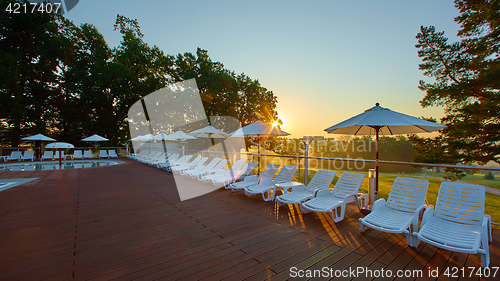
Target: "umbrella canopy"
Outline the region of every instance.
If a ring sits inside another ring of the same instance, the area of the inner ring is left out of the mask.
[[[74,145],[69,143],[63,142],[54,142],[49,144],[48,144],[44,147],[47,149],[63,149],[74,148]]]
[[[38,141],[40,142],[39,149],[40,149],[38,153],[40,154],[36,157],[41,157],[42,151],[42,141],[56,141],[55,139],[48,137],[42,134],[37,134],[27,137],[23,138],[20,140],[31,141]]]
[[[109,141],[109,139],[102,137],[96,134],[95,134],[91,136],[83,139],[80,141],[95,141],[93,142],[102,141]]]
[[[168,136],[168,135],[164,133],[160,133],[160,134],[154,136],[150,139],[157,140],[165,140]]]
[[[375,162],[376,174],[376,178],[375,195],[378,195],[378,191],[379,147],[379,134],[389,135],[417,133],[427,133],[445,128],[446,126],[431,122],[418,118],[393,111],[387,108],[382,108],[378,103],[373,107],[366,110],[362,113],[326,129],[325,131],[332,134],[368,135],[375,133],[376,137],[376,158]]]
[[[167,140],[174,140],[191,139],[197,139],[197,138],[185,133],[182,131],[177,131],[169,135],[164,139]]]
[[[221,138],[225,138],[229,135],[211,126],[206,126],[206,127],[193,131],[187,134],[197,137],[202,137]]]
[[[235,131],[230,134],[232,136],[249,136],[253,137],[272,136],[285,136],[290,134],[275,127],[271,125],[264,123],[260,121],[257,121],[253,123],[246,126]],[[260,143],[258,146],[258,173],[260,173]]]
[[[27,140],[44,141],[56,141],[55,139],[48,137],[42,134],[36,134],[38,135],[34,135],[27,137],[21,139],[23,140]]]
[[[366,110],[362,113],[335,125],[324,130],[329,133],[357,135],[369,135],[374,133],[374,129],[379,127],[379,132],[385,135],[407,134],[414,133],[427,133],[445,128],[446,126],[431,122],[418,118],[393,111],[387,108],[380,107],[377,102],[376,106]]]
[[[275,127],[271,125],[264,123],[260,121],[257,121],[253,123],[246,126],[235,131],[230,134],[232,136],[256,136],[258,137],[266,135],[271,136],[283,136],[290,135],[290,134]]]

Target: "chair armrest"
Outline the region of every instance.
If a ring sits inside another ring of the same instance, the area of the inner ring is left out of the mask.
[[[321,196],[326,196],[332,193],[331,192],[329,189],[322,189],[320,190],[319,190],[315,193],[314,198]]]
[[[381,199],[376,200],[373,205],[372,210],[372,212],[375,211],[380,208],[384,206],[385,206],[386,202],[384,198],[379,198]]]
[[[434,212],[433,207],[427,207],[423,215],[422,222],[421,226],[423,227],[433,216]]]
[[[298,190],[305,190],[307,187],[304,185],[298,185],[294,186],[291,188],[291,192]]]

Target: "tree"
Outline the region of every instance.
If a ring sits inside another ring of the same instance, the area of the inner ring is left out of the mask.
[[[448,43],[448,39],[444,37],[444,32],[437,32],[433,26],[421,28],[420,32],[416,37],[418,41],[418,54],[422,59],[419,69],[423,71],[424,75],[434,78],[436,82],[430,83],[420,81],[419,88],[427,93],[421,103],[422,107],[433,106],[443,106],[445,110],[445,117],[440,121],[448,127],[441,131],[442,135],[425,141],[415,135],[411,139],[416,148],[416,157],[421,161],[443,162],[448,163],[475,163],[482,164],[492,161],[500,163],[500,104],[500,59],[499,55],[500,41],[500,0],[456,0],[455,5],[462,14],[454,19],[461,25],[458,35],[462,40],[454,43]]]
[[[0,5],[3,11],[0,15],[0,73],[0,116],[7,128],[8,138],[13,146],[18,146],[21,135],[26,134],[52,132],[58,121],[58,114],[51,109],[59,104],[60,86],[64,79],[64,65],[71,57],[72,44],[64,34],[70,29],[72,24],[61,16],[53,13],[9,13],[5,11],[7,5],[20,1],[6,0],[1,0]]]

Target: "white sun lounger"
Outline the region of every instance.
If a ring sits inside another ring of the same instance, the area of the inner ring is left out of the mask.
[[[313,198],[316,193],[320,190],[325,189],[329,191],[328,187],[337,173],[335,171],[323,170],[318,170],[311,180],[307,186],[302,184],[293,186],[290,192],[281,195],[276,197],[279,206],[287,204],[299,204]],[[280,184],[276,184],[273,193],[276,193],[276,187]]]
[[[44,153],[41,158],[41,161],[46,160],[53,160],[53,151],[46,150],[45,152],[44,150]]]
[[[270,201],[274,200],[276,196],[276,192],[272,192],[275,190],[275,184],[281,183],[285,183],[290,182],[298,168],[297,166],[285,165],[281,169],[275,179],[271,181],[267,180],[262,181],[257,185],[251,186],[244,189],[246,195],[248,196],[261,195],[265,201]]]
[[[25,151],[23,155],[21,157],[22,162],[24,160],[29,160],[34,161],[34,151]]]
[[[17,161],[19,161],[20,160],[22,156],[22,152],[20,151],[12,151],[10,156],[9,156],[4,159],[5,161],[6,162],[10,160]]]
[[[417,247],[420,241],[448,250],[458,252],[474,254],[480,253],[482,267],[488,267],[490,263],[489,244],[492,240],[491,231],[491,217],[484,214],[485,206],[485,190],[484,186],[463,183],[443,182],[440,187],[437,202],[435,207],[435,211],[430,207],[426,209],[423,216],[421,230],[413,232],[414,238],[414,247]]]
[[[222,186],[226,186],[237,181],[239,179],[243,177],[243,178],[254,170],[258,163],[248,163],[244,162],[244,166],[239,169],[235,170],[233,170],[232,174],[230,173],[220,177],[213,179],[212,180],[213,185],[217,186],[222,185]],[[233,169],[233,167],[230,168]]]
[[[364,231],[368,227],[384,232],[395,233],[405,233],[408,246],[413,246],[414,244],[412,232],[418,232],[419,217],[423,210],[429,183],[426,179],[421,179],[401,177],[397,177],[394,182],[387,202],[382,198],[374,202],[371,213],[365,217],[359,219],[359,223],[360,231]]]
[[[261,172],[260,176],[254,175],[256,176],[249,176],[245,177],[243,181],[238,182],[230,184],[225,188],[229,189],[233,190],[231,191],[241,190],[251,186],[257,185],[260,182],[267,179],[267,180],[272,181],[272,179],[280,167],[280,165],[278,164],[268,164],[265,169]]]
[[[359,203],[358,193],[365,177],[365,174],[344,172],[342,174],[331,192],[328,190],[321,190],[317,192],[314,198],[301,204],[301,209],[303,213],[314,212],[321,212],[330,213],[333,221],[336,222],[343,220],[345,214],[346,204],[352,202],[357,202],[358,208],[362,208]]]
[[[59,160],[59,152],[58,150],[56,151],[55,152],[54,156],[52,160]],[[63,159],[65,159],[65,155],[64,151],[61,151],[61,159],[65,160]]]
[[[189,175],[193,178],[197,178],[198,180],[202,180],[201,179],[204,175],[216,172],[221,170],[227,165],[228,161],[227,159],[223,159],[220,161],[212,168],[207,167],[206,169],[202,169],[196,172],[191,172]]]
[[[213,158],[210,163],[206,165],[198,165],[189,170],[182,171],[181,174],[182,175],[188,176],[192,177],[193,174],[196,174],[203,171],[207,169],[212,169],[219,163],[221,159],[219,158]]]
[[[118,158],[118,156],[115,150],[108,150],[108,154],[109,158]]]
[[[83,156],[84,159],[93,159],[93,155],[91,151],[89,150],[85,150]]]
[[[72,156],[70,157],[74,160],[75,159],[83,159],[83,157],[82,150],[74,150],[74,152]]]
[[[232,175],[236,174],[245,164],[247,162],[243,160],[238,160],[228,169],[223,169],[214,173],[202,177],[202,181],[206,183],[211,182],[215,185],[214,180],[218,181],[217,180],[217,179],[230,177],[232,180]]]
[[[180,172],[195,166],[204,164],[204,163],[208,158],[209,157],[205,157],[197,156],[195,159],[190,162],[186,163],[181,163],[172,167],[172,171],[176,173],[180,173]],[[200,161],[204,160],[203,161],[203,162]]]
[[[107,151],[108,150],[100,150],[99,157],[99,159],[104,158],[109,158]]]

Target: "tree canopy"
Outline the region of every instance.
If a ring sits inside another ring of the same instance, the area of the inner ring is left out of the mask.
[[[144,42],[138,21],[117,14],[115,30],[123,35],[118,47],[109,47],[101,33],[91,24],[76,26],[59,14],[39,13],[30,14],[20,13],[0,13],[0,117],[0,143],[18,146],[21,137],[32,134],[43,133],[60,140],[77,143],[84,137],[96,133],[111,139],[111,145],[123,144],[129,137],[127,115],[130,106],[143,97],[172,83],[195,78],[199,89],[207,116],[235,116],[243,126],[259,120],[270,123],[277,118],[276,106],[277,100],[273,93],[243,73],[237,74],[225,68],[222,63],[211,60],[207,50],[198,48],[194,54],[189,52],[175,55],[166,54],[156,46],[151,46]],[[3,11],[9,3],[26,1],[14,0],[0,0]]]
[[[425,75],[434,79],[433,84],[421,80],[419,88],[427,93],[421,103],[423,107],[434,106],[443,106],[446,114],[440,121],[448,127],[442,130],[442,135],[429,139],[422,139],[414,135],[411,139],[415,147],[415,161],[423,162],[468,163],[484,164],[490,161],[500,162],[500,53],[500,0],[456,0],[455,5],[460,12],[459,16],[454,19],[461,27],[457,35],[462,39],[453,43],[449,43],[443,32],[436,31],[435,27],[421,27],[420,33],[416,37],[418,41],[418,55],[423,59],[419,67]]]

